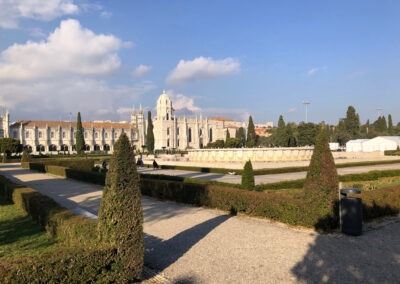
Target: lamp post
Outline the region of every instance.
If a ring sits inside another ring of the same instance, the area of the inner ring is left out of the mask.
[[[307,101],[303,101],[304,106],[305,104],[306,112],[306,121],[304,122],[308,123],[308,105],[311,103]]]

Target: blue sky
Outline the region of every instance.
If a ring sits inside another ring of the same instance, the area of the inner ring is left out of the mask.
[[[105,119],[118,120],[128,119],[131,106],[141,104],[147,109],[153,109],[157,98],[164,88],[172,98],[179,115],[220,115],[242,120],[251,114],[257,122],[276,121],[281,113],[287,121],[299,122],[305,119],[305,110],[302,101],[309,100],[309,120],[316,122],[325,121],[335,123],[344,116],[348,105],[355,107],[363,123],[367,119],[375,120],[378,114],[376,107],[383,108],[382,115],[391,113],[396,123],[400,120],[400,81],[398,77],[400,62],[400,2],[383,0],[371,1],[165,1],[99,1],[49,0],[40,5],[21,0],[11,4],[0,3],[0,104],[10,108],[12,119],[29,119],[66,120],[80,110],[85,120]]]

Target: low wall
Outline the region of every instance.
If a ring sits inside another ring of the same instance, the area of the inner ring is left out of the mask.
[[[243,162],[249,160],[253,161],[270,162],[293,161],[305,161],[310,160],[313,152],[313,147],[303,147],[281,148],[250,148],[228,149],[196,149],[188,150],[188,159],[192,162]],[[352,158],[383,157],[383,152],[359,153],[337,152],[332,152],[335,159],[336,158]]]

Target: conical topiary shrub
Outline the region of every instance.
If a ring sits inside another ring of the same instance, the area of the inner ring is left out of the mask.
[[[26,150],[23,150],[21,158],[21,163],[28,162],[29,162],[29,156]]]
[[[318,135],[317,135],[313,153],[310,163],[309,168],[304,186],[305,200],[305,210],[308,216],[306,222],[315,226],[316,229],[325,231],[337,227],[338,223],[338,185],[339,181],[336,168],[332,154],[329,147],[328,137],[326,132],[322,127]]]
[[[109,167],[109,171],[107,172],[105,185],[99,213],[98,227],[100,239],[116,247],[122,263],[126,271],[125,279],[140,279],[143,263],[144,254],[143,233],[143,222],[139,176],[137,172],[133,149],[127,136],[123,132],[115,144],[114,152],[110,161]]]
[[[255,188],[255,185],[254,174],[251,162],[250,160],[245,163],[245,164],[242,175],[242,180],[241,184],[243,189],[252,190],[256,189]]]

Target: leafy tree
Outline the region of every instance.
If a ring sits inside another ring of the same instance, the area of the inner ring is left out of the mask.
[[[251,162],[250,160],[245,163],[245,164],[242,175],[242,179],[241,184],[243,189],[252,190],[256,189],[255,188],[255,185],[254,174]]]
[[[346,130],[351,140],[359,137],[360,133],[360,123],[359,116],[356,112],[355,108],[353,106],[349,106],[346,115],[346,119],[345,117],[344,122],[346,129]]]
[[[280,115],[278,123],[278,126],[275,133],[275,137],[274,142],[275,140],[275,145],[281,147],[286,147],[287,145],[288,138],[287,135],[286,126],[282,115]]]
[[[9,155],[13,153],[17,153],[21,151],[22,147],[19,140],[12,138],[0,138],[0,152],[2,153],[6,153],[4,154]]]
[[[303,123],[300,123],[297,129],[298,131],[298,138],[297,142],[298,146],[307,146],[314,145],[315,143],[315,139],[319,131],[319,126],[311,122],[307,123],[301,122]]]
[[[143,231],[143,222],[139,176],[137,172],[134,153],[127,135],[123,132],[115,144],[115,149],[109,164],[109,170],[106,176],[106,180],[99,212],[98,231],[101,240],[116,247],[122,263],[126,269],[127,279],[140,279],[143,263],[144,254]]]
[[[27,150],[23,150],[21,158],[21,163],[25,162],[29,162],[29,156]]]
[[[392,118],[391,114],[389,114],[388,117],[388,134],[390,135],[394,135],[395,130],[394,132],[394,130]]]
[[[336,227],[338,223],[338,214],[337,210],[338,194],[338,185],[339,181],[336,168],[332,154],[329,147],[328,137],[325,130],[321,129],[317,137],[312,157],[310,163],[304,187],[306,206],[305,210],[309,211],[308,218],[315,224],[318,229],[330,229]]]
[[[226,140],[230,139],[230,133],[228,128],[226,132],[226,137],[225,141],[228,141]]]
[[[345,124],[343,120],[340,120],[335,132],[335,140],[342,146],[346,145],[346,143],[350,140],[350,136],[346,129],[346,128]]]
[[[240,148],[241,146],[241,144],[239,138],[229,138],[225,141],[224,148]]]
[[[206,146],[205,148],[224,148],[225,143],[224,140],[220,139],[222,140],[217,140],[214,142],[209,142]]]
[[[148,111],[148,119],[147,132],[146,143],[147,151],[151,153],[154,151],[154,140],[153,125],[151,115],[151,111]]]
[[[76,141],[75,146],[76,144],[76,150],[78,154],[83,154],[85,149],[85,143],[84,138],[80,112],[78,112],[77,119],[76,137]]]
[[[247,146],[250,147],[254,147],[256,143],[256,138],[255,127],[253,121],[252,116],[249,116],[249,119],[247,131],[247,140],[246,138]]]
[[[297,145],[297,141],[295,136],[294,135],[292,126],[289,124],[287,124],[286,129],[286,135],[288,140],[287,143],[287,147],[296,147]]]
[[[240,141],[241,146],[240,147],[244,146],[245,144],[245,132],[243,127],[240,127],[236,132],[235,138],[238,138]]]

